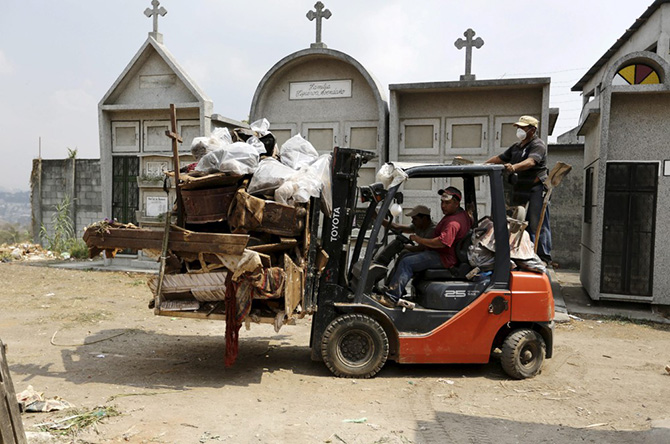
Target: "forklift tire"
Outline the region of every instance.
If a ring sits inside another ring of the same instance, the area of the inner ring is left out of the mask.
[[[371,317],[361,314],[346,314],[333,320],[326,329],[321,339],[321,351],[324,362],[333,374],[339,377],[358,378],[369,378],[375,375],[382,368],[386,361],[389,353],[389,342],[387,334],[379,323]]]
[[[502,347],[501,362],[503,368],[506,373],[513,378],[518,379],[530,378],[536,376],[540,371],[545,358],[546,350],[545,342],[541,335],[534,330],[526,329],[520,329],[510,333],[505,340]]]

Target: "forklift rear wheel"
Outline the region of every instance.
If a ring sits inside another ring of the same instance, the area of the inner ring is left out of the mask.
[[[545,358],[546,350],[545,342],[541,335],[534,330],[526,329],[522,329],[514,331],[508,335],[503,344],[502,348],[501,363],[504,370],[511,377],[517,379],[523,379],[533,377],[539,373]]]
[[[346,314],[335,319],[328,325],[322,337],[321,346],[322,357],[326,365],[335,376],[354,378],[369,378],[373,376],[382,368],[386,361],[389,353],[389,341],[386,333],[379,323],[371,317],[360,314]]]

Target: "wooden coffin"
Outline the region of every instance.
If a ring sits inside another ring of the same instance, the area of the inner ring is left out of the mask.
[[[281,236],[295,237],[304,233],[306,213],[306,209],[300,206],[296,207],[281,204],[273,201],[260,199],[251,195],[240,189],[236,193],[230,208],[228,222],[232,230],[237,233],[244,233],[252,231],[264,232]]]
[[[237,190],[237,185],[207,189],[182,189],[181,194],[183,202],[186,222],[196,224],[201,223],[218,222],[227,220],[228,209]]]

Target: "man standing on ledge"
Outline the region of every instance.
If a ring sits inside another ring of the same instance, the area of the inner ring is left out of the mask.
[[[531,116],[521,116],[514,125],[517,129],[516,134],[519,140],[500,155],[491,158],[485,163],[503,164],[509,174],[517,173],[519,181],[513,186],[512,201],[509,203],[513,206],[524,206],[528,204],[527,215],[528,229],[532,242],[539,242],[537,252],[539,257],[548,264],[551,262],[551,252],[552,244],[549,213],[549,206],[547,206],[543,222],[539,241],[534,238],[539,222],[546,190],[543,183],[547,178],[547,149],[545,144],[537,135],[539,121]]]

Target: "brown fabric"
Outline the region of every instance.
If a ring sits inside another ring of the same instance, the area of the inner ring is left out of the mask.
[[[253,299],[263,299],[278,298],[282,296],[287,274],[282,268],[274,267],[266,269],[260,269],[253,273],[245,273],[238,282],[234,282],[229,276],[227,280],[225,301],[226,319],[226,341],[225,366],[229,367],[233,365],[237,358],[239,347],[239,331],[244,320],[250,313]]]

